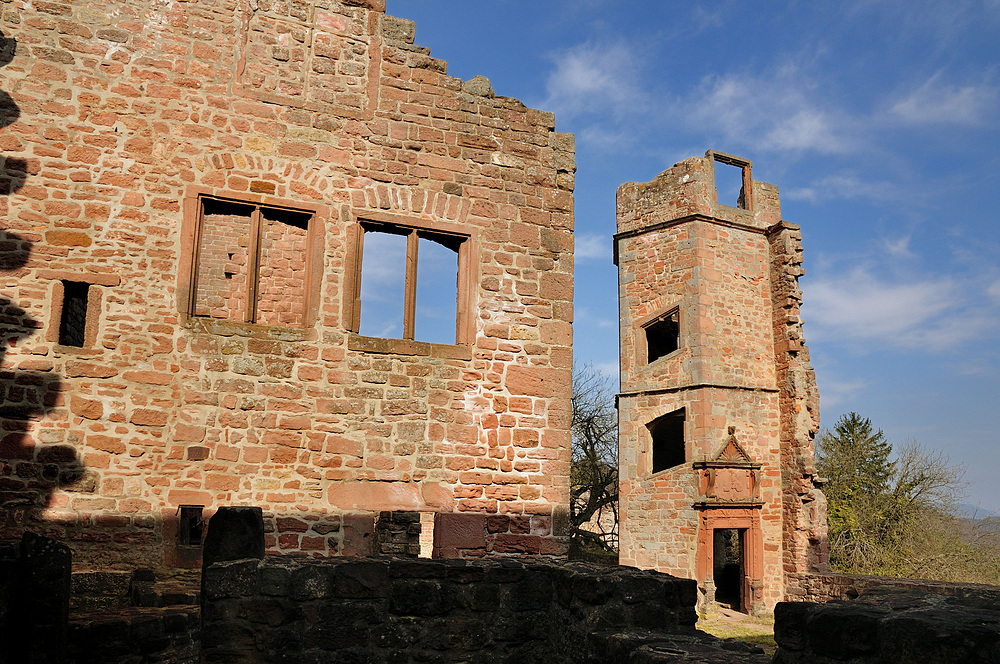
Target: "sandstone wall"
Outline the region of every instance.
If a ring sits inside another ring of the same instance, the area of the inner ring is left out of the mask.
[[[263,505],[269,516],[268,549],[333,554],[350,547],[352,514],[394,509],[499,514],[543,520],[558,543],[568,492],[573,277],[573,137],[555,132],[553,115],[495,95],[483,78],[464,83],[413,42],[413,23],[387,16],[380,0],[162,2],[112,0],[104,4],[16,0],[2,4],[2,179],[0,249],[3,329],[0,535],[13,538],[28,527],[73,544],[77,561],[194,563],[190,551],[176,548],[179,506]],[[458,254],[456,344],[360,336],[363,237],[374,229],[419,235],[451,245]],[[85,306],[87,319],[82,348],[60,343],[62,308]],[[226,239],[240,217],[261,230]],[[73,283],[87,283],[85,299],[62,296]]]

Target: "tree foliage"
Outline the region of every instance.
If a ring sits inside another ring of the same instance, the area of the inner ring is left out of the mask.
[[[817,468],[826,481],[824,488],[827,499],[831,566],[839,572],[987,583],[1000,583],[1000,537],[995,529],[960,516],[956,506],[966,485],[962,484],[963,467],[953,465],[943,453],[930,451],[913,442],[904,443],[894,450],[882,431],[874,427],[870,420],[852,412],[842,416],[832,431],[823,431],[817,441]]]
[[[572,454],[570,511],[572,531],[571,536],[577,546],[608,551],[617,551],[618,531],[618,459],[617,414],[614,404],[614,390],[611,380],[587,364],[574,369],[572,405]]]

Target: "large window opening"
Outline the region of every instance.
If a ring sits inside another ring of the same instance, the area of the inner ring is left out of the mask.
[[[648,324],[644,328],[647,350],[647,364],[678,350],[680,344],[679,315],[679,309],[674,309],[663,316]]]
[[[69,281],[62,281],[63,293],[58,338],[58,344],[83,348],[86,342],[86,333],[90,284],[81,282]]]
[[[713,581],[716,587],[715,596],[716,603],[727,605],[732,609],[738,611],[744,610],[743,591],[745,571],[744,566],[744,548],[745,530],[735,529],[714,529],[713,534]]]
[[[309,224],[313,215],[303,211],[203,197],[195,277],[193,315],[198,316],[275,326],[301,327],[305,324]]]
[[[461,279],[462,247],[469,237],[367,221],[363,226],[360,286],[360,318],[357,332],[365,336],[449,344],[460,343],[461,316],[465,313],[460,305],[464,298]]]
[[[652,472],[656,473],[684,463],[686,459],[684,431],[685,415],[684,408],[662,416],[646,425],[651,437],[652,457]]]

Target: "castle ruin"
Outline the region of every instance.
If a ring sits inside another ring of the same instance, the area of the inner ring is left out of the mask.
[[[254,505],[264,508],[267,551],[322,556],[371,554],[379,513],[418,512],[432,533],[434,557],[565,556],[567,549],[572,367],[574,139],[556,131],[554,115],[495,94],[484,77],[462,82],[414,41],[414,23],[386,15],[384,0],[222,0],[211,2],[9,0],[2,5],[3,50],[0,54],[0,290],[6,339],[0,369],[0,538],[13,540],[29,529],[71,545],[78,566],[198,566],[206,521],[221,506]],[[711,152],[677,165],[647,184],[621,187],[615,253],[621,276],[621,563],[698,580],[704,602],[724,596],[746,610],[769,610],[811,570],[824,569],[824,510],[811,462],[818,399],[798,316],[801,250],[797,228],[781,220],[776,188],[752,180],[749,161]],[[712,169],[719,163],[739,167],[745,190],[734,206],[717,204]],[[397,296],[388,304],[371,295],[371,285],[392,277]],[[427,291],[444,292],[444,313],[427,308]],[[445,270],[443,281],[428,276],[431,264]]]

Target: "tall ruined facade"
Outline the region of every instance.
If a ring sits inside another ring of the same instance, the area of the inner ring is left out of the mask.
[[[448,77],[445,63],[413,44],[414,24],[385,14],[385,0],[229,0],[182,2],[151,0],[9,0],[0,5],[4,43],[0,60],[0,290],[4,347],[0,372],[0,537],[10,539],[30,528],[68,543],[82,564],[194,564],[206,518],[222,505],[260,505],[266,514],[268,549],[328,555],[362,551],[375,514],[385,509],[438,514],[441,554],[564,553],[568,497],[573,275],[574,138],[555,131],[554,116],[494,95],[487,80]],[[386,279],[397,289],[388,304],[370,292]],[[428,292],[445,293],[443,313],[428,310]],[[442,281],[426,276],[434,265],[445,267]]]
[[[798,227],[781,220],[777,187],[753,180],[750,161],[711,151],[703,158],[686,159],[646,183],[627,183],[618,190],[615,260],[619,270],[621,362],[621,392],[618,398],[620,466],[620,562],[698,580],[702,601],[723,601],[748,611],[766,611],[797,589],[801,575],[825,569],[825,502],[816,485],[812,440],[818,426],[818,395],[799,316],[802,238]],[[733,168],[739,181],[740,194],[720,204],[717,194],[716,169]]]

